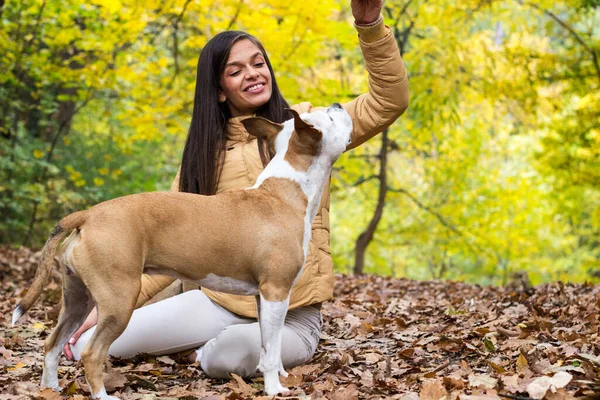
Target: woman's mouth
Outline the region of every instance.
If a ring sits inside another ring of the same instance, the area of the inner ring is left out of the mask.
[[[260,83],[258,84],[256,84],[245,89],[244,88],[244,92],[255,93],[261,93],[264,89],[264,84]]]

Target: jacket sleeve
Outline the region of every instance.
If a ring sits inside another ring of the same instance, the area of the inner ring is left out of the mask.
[[[353,130],[350,143],[347,150],[358,146],[390,126],[408,107],[409,97],[407,72],[402,60],[395,38],[391,33],[390,28],[384,25],[382,16],[373,24],[366,26],[355,25],[358,32],[360,45],[363,54],[368,75],[368,92],[343,105],[344,109],[351,115],[353,123]]]
[[[136,303],[136,308],[143,306],[146,302],[152,298],[175,281],[176,278],[162,275],[154,275],[142,274],[141,290]],[[171,186],[170,192],[179,192],[179,185],[180,171],[179,169]]]

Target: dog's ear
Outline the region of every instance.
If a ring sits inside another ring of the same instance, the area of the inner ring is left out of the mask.
[[[290,108],[286,109],[286,110],[292,113],[294,120],[294,125],[296,133],[303,134],[308,133],[312,137],[317,140],[322,140],[322,132],[317,129],[312,125],[303,120],[300,116],[298,112]]]
[[[244,119],[241,121],[245,128],[248,133],[254,136],[266,139],[270,142],[274,141],[277,135],[283,128],[283,124],[279,124],[268,120],[262,117],[252,117]]]

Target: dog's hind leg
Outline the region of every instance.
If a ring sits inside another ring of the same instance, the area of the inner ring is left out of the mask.
[[[122,276],[115,276],[111,277],[104,277],[101,282],[96,282],[94,287],[100,289],[93,291],[98,310],[98,322],[95,332],[81,354],[84,364],[86,376],[93,398],[104,400],[113,400],[118,398],[107,395],[103,382],[102,372],[104,363],[111,345],[122,333],[126,328],[134,309],[136,301],[140,291],[141,279],[133,280],[127,279]]]
[[[80,279],[76,276],[63,273],[63,301],[57,326],[49,337],[45,340],[45,358],[41,384],[42,388],[50,388],[54,390],[60,390],[57,373],[59,358],[64,346],[71,336],[81,325],[93,307],[93,301],[86,287]]]

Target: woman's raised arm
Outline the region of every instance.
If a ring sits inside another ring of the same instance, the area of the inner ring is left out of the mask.
[[[369,76],[368,92],[343,105],[351,116],[354,124],[351,143],[347,149],[356,147],[382,131],[394,122],[408,107],[409,97],[407,73],[396,42],[389,28],[384,23],[380,12],[384,1],[378,0],[352,0],[351,5],[360,44]]]

